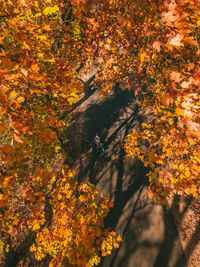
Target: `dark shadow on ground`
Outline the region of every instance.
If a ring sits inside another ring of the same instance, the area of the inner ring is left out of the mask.
[[[114,250],[112,254],[102,259],[99,266],[104,267],[162,267],[173,266],[171,262],[180,262],[180,267],[186,266],[184,258],[173,221],[167,208],[155,203],[147,197],[147,190],[148,180],[146,176],[147,171],[144,167],[142,163],[132,159],[126,159],[123,145],[125,137],[135,128],[139,127],[142,118],[138,115],[138,107],[131,91],[123,91],[116,87],[111,95],[102,100],[97,98],[97,95],[93,95],[84,115],[83,138],[81,150],[82,155],[88,155],[81,158],[78,178],[79,182],[87,180],[96,185],[99,192],[107,196],[112,200],[114,204],[108,215],[105,219],[105,226],[111,228],[117,232],[123,234],[123,241],[118,249]],[[106,151],[98,154],[93,153],[88,153],[93,139],[97,131],[100,137]],[[162,236],[158,235],[160,230]],[[174,250],[176,255],[172,256],[172,251],[174,255]]]
[[[178,235],[175,224],[172,217],[170,212],[168,208],[166,207],[164,210],[164,219],[165,223],[164,234],[164,239],[159,249],[159,252],[156,258],[154,265],[154,267],[158,267],[162,266],[163,267],[168,267],[169,265],[168,260],[171,256],[172,257],[173,248],[177,239]],[[180,250],[177,252],[181,255],[178,257],[180,259],[178,264],[177,267],[181,267],[186,266],[186,261],[184,256],[183,255],[181,250]],[[170,217],[170,221],[169,219]]]
[[[118,88],[115,88],[111,96],[102,100],[92,102],[88,107],[85,114],[84,122],[83,137],[83,141],[81,151],[83,153],[87,153],[92,145],[92,142],[96,133],[100,135],[103,145],[106,151],[108,150],[111,143],[115,141],[116,137],[123,131],[127,124],[131,125],[134,121],[137,114],[137,105],[133,101],[133,94],[129,91],[123,91]],[[98,182],[92,179],[97,176],[95,174],[99,172],[99,168],[102,169],[102,164],[105,162],[110,162],[112,154],[106,153],[98,154],[92,153],[89,157],[89,159],[86,166],[80,170],[79,174],[80,180],[88,174],[91,182],[96,183]],[[115,147],[111,153],[119,153],[119,148],[122,144],[121,140],[120,142],[115,142]],[[126,112],[126,117],[125,119],[119,116],[125,112]],[[109,131],[113,128],[114,129],[113,133],[109,135]],[[127,105],[130,106],[130,110],[126,111]],[[119,126],[115,127],[112,126],[117,122]],[[115,162],[112,163],[115,164]],[[95,166],[95,168],[92,167]]]

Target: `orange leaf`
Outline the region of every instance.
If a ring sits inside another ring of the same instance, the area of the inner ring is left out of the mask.
[[[160,41],[155,41],[152,46],[154,50],[157,50],[155,51],[160,52],[161,48],[160,48],[162,44]]]
[[[188,36],[190,37],[186,37],[184,38],[184,42],[186,42],[188,44],[196,46],[198,45],[197,41],[195,40],[194,39],[192,36]]]
[[[51,29],[51,27],[47,24],[45,24],[42,28],[43,30],[50,31]]]
[[[115,242],[114,242],[113,246],[115,247],[113,248],[119,248],[119,244]]]
[[[33,64],[31,67],[31,69],[34,70],[32,71],[37,73],[40,69],[38,65],[39,64]]]
[[[2,63],[4,68],[9,68],[13,66],[13,64],[9,58],[3,57],[1,60]]]
[[[175,110],[177,115],[179,116],[183,116],[184,112],[184,110],[178,107],[179,108],[175,108],[177,109]]]
[[[149,189],[147,194],[150,199],[151,199],[155,196],[154,195],[150,188]]]
[[[173,71],[172,71],[169,76],[170,80],[171,80],[178,83],[179,82],[182,80],[181,75],[179,72]]]

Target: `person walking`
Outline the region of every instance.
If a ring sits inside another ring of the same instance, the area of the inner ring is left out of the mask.
[[[90,150],[90,152],[94,150],[95,148],[99,148],[100,147],[103,152],[104,150],[103,146],[100,140],[100,138],[98,134],[98,132],[95,136],[92,146]]]

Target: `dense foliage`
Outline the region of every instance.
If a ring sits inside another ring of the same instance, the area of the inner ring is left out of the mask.
[[[115,233],[103,230],[103,220],[111,204],[106,198],[99,199],[93,185],[78,185],[67,166],[63,171],[51,169],[51,163],[61,151],[62,145],[59,141],[59,133],[66,127],[64,117],[83,91],[84,85],[79,75],[80,68],[86,72],[97,61],[98,71],[93,84],[100,90],[102,97],[111,91],[114,83],[119,82],[123,88],[133,89],[143,109],[149,112],[140,129],[127,136],[125,147],[128,156],[138,158],[152,169],[149,173],[150,185],[149,196],[154,195],[157,199],[162,200],[171,194],[192,194],[195,198],[199,197],[200,183],[199,179],[200,161],[199,155],[200,149],[200,117],[199,113],[200,101],[199,89],[200,85],[199,32],[200,21],[198,0],[163,1],[159,0],[102,0],[62,0],[58,1],[50,0],[2,0],[0,4],[0,109],[1,118],[0,134],[7,138],[2,138],[0,156],[1,160],[0,197],[0,227],[1,235],[0,248],[2,255],[2,261],[8,261],[9,254],[17,249],[20,237],[25,232],[25,237],[33,231],[35,244],[30,249],[35,255],[38,261],[50,255],[52,265],[71,263],[91,266],[99,261],[99,250],[104,255],[109,254],[113,246],[117,247],[120,239],[115,237]]]
[[[71,171],[66,166],[62,171],[52,167],[52,163],[56,160],[62,149],[59,136],[62,130],[66,130],[65,112],[70,111],[71,107],[83,90],[83,85],[76,70],[85,59],[82,54],[81,29],[75,14],[71,14],[72,8],[70,2],[44,1],[0,1],[0,54],[1,58],[0,79],[1,147],[0,156],[1,160],[0,173],[0,224],[1,238],[0,243],[1,263],[11,265],[13,257],[16,265],[23,258],[27,245],[38,261],[49,258],[52,266],[64,263],[92,266],[100,261],[100,257],[111,253],[113,246],[118,247],[121,237],[110,231],[104,229],[103,220],[112,204],[107,198],[98,196],[96,189],[90,184],[78,185]]]

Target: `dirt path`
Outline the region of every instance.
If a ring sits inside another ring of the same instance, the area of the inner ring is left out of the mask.
[[[95,184],[100,193],[106,195],[114,202],[114,206],[105,220],[106,227],[111,227],[118,233],[122,233],[123,239],[119,249],[115,250],[112,254],[102,260],[101,267],[184,267],[186,264],[178,237],[176,229],[168,208],[154,202],[147,197],[147,179],[145,174],[145,170],[142,164],[132,159],[125,159],[125,154],[122,146],[125,136],[135,127],[139,124],[137,115],[138,110],[133,96],[127,91],[115,90],[112,95],[103,99],[98,99],[98,92],[96,92],[90,97],[85,105],[82,144],[81,150],[82,155],[79,166],[79,180],[87,179]],[[106,151],[99,155],[89,154],[88,152],[92,140],[98,131]]]

